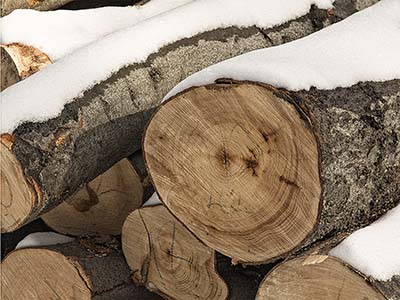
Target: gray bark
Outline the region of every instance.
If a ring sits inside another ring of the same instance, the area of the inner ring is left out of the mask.
[[[240,28],[222,28],[202,33],[166,46],[148,57],[145,63],[134,63],[121,69],[106,80],[97,84],[65,106],[60,116],[43,123],[24,123],[13,132],[15,139],[12,150],[22,166],[26,176],[33,178],[41,192],[41,201],[37,201],[30,216],[20,224],[34,219],[60,203],[83,185],[102,173],[122,158],[126,157],[140,148],[142,134],[147,121],[166,93],[182,80],[191,74],[217,62],[255,49],[273,46],[308,35],[356,11],[356,0],[341,1],[337,4],[346,2],[350,5],[338,6],[338,17],[329,12],[315,8],[307,15],[272,29],[264,30],[256,27]],[[56,146],[56,139],[63,134],[67,140],[61,145]]]
[[[314,89],[288,94],[312,121],[312,127],[319,142],[320,154],[320,174],[323,190],[321,198],[321,210],[320,219],[314,232],[304,244],[307,245],[341,233],[352,232],[371,223],[400,203],[400,132],[400,79],[384,82],[372,82],[360,83],[348,88],[338,88],[334,90],[320,90]]]

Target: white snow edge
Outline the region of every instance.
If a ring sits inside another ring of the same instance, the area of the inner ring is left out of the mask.
[[[128,65],[145,61],[149,55],[158,51],[161,47],[182,39],[192,37],[199,33],[232,26],[242,27],[257,26],[261,28],[269,28],[302,16],[308,13],[312,5],[316,5],[321,8],[331,8],[333,0],[235,0],[198,0],[176,8],[155,17],[143,21],[129,28],[121,30],[78,50],[72,54],[64,57],[43,70],[16,84],[4,90],[1,96],[0,109],[2,115],[0,133],[11,133],[21,123],[30,121],[35,122],[45,121],[60,114],[65,105],[94,85],[108,78],[115,72]]]
[[[153,195],[141,206],[144,207],[148,207],[153,206],[162,205],[161,201],[157,193],[153,193]]]
[[[353,233],[335,248],[331,250],[329,254],[339,258],[357,269],[366,275],[382,281],[390,280],[394,275],[400,275],[400,204],[377,221],[370,225]]]
[[[68,243],[74,241],[75,239],[67,236],[52,232],[36,232],[38,233],[34,233],[30,234],[18,243],[15,249],[19,249],[35,247],[47,246],[51,245]]]
[[[373,81],[385,81],[400,78],[400,0],[382,0],[373,6],[353,15],[342,21],[306,37],[280,46],[253,51],[231,59],[216,64],[196,73],[184,80],[168,93],[165,100],[190,87],[210,84],[220,78],[230,78],[238,80],[246,80],[266,83],[290,90],[309,90],[312,86],[321,89],[334,89],[338,87],[348,87],[360,82]]]
[[[0,44],[20,43],[34,47],[40,50],[47,55],[53,62],[111,33],[134,25],[144,20],[193,1],[194,0],[153,0],[141,6],[123,7],[108,7],[71,11],[67,10],[47,11],[41,11],[26,9],[19,9],[2,18],[0,22],[1,37]]]

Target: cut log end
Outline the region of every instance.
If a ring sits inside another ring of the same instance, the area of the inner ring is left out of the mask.
[[[335,258],[322,255],[312,255],[310,256],[297,258],[286,262],[275,268],[264,280],[260,286],[257,295],[256,300],[279,300],[283,299],[290,300],[307,300],[311,299],[318,300],[335,300],[339,299],[358,300],[382,300],[386,299],[382,294],[369,284],[366,279],[343,262]]]
[[[127,219],[124,224],[122,235],[123,252],[132,271],[134,281],[140,285],[144,285],[150,290],[164,296],[169,299],[227,299],[228,291],[226,284],[219,276],[215,269],[215,252],[196,239],[193,235],[162,206],[154,206],[140,209],[132,213]]]
[[[190,89],[178,95],[162,105],[148,126],[144,140],[144,152],[147,165],[156,189],[165,205],[196,235],[209,246],[232,258],[233,262],[256,264],[271,261],[296,248],[312,231],[318,219],[321,189],[320,185],[318,147],[316,139],[307,120],[302,117],[297,108],[271,87],[249,83],[218,84]]]
[[[1,184],[0,188],[1,200],[1,233],[12,231],[20,227],[30,216],[33,208],[37,199],[37,194],[32,184],[28,181],[20,164],[11,150],[12,142],[10,135],[2,135],[0,143],[1,171]]]
[[[122,226],[127,216],[134,210],[140,207],[143,201],[143,189],[142,184],[138,175],[131,164],[127,159],[123,159],[97,178],[85,185],[84,188],[54,209],[41,217],[48,226],[61,233],[74,235],[101,234],[106,234],[117,235],[121,234]]]
[[[5,300],[20,299],[91,299],[91,292],[85,279],[85,273],[79,264],[69,259],[62,254],[52,250],[42,249],[23,249],[12,252],[2,263],[2,279],[3,295]]]
[[[1,69],[1,87],[0,91],[2,91],[8,87],[20,81],[18,70],[12,58],[3,47],[0,47]]]

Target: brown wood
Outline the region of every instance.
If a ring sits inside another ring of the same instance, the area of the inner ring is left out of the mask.
[[[312,131],[294,106],[275,95],[273,90],[258,85],[245,84],[228,87],[215,85],[192,89],[164,104],[153,118],[147,129],[144,141],[145,158],[154,184],[164,203],[184,224],[209,246],[232,258],[234,262],[261,263],[290,251],[307,237],[317,222],[321,189],[319,177],[317,142]]]
[[[51,61],[49,57],[38,49],[37,48],[19,43],[11,43],[13,44],[0,45],[2,52],[2,56],[4,56],[4,60],[2,60],[2,68],[4,67],[6,70],[2,76],[2,80],[4,80],[4,85],[2,82],[2,90],[21,80],[22,80],[39,71],[51,63]]]
[[[17,250],[9,254],[1,265],[2,271],[1,281],[2,285],[2,299],[7,300],[63,299],[68,300],[73,299],[86,300],[84,299],[103,300],[117,299],[122,300],[155,300],[160,298],[141,287],[136,287],[130,279],[130,272],[119,248],[119,244],[116,240],[109,238],[92,238],[76,240],[70,243],[39,248],[29,248]]]
[[[228,293],[227,286],[215,270],[215,252],[199,241],[162,206],[157,206],[139,209],[133,212],[126,220],[123,228],[122,237],[123,252],[133,273],[133,280],[140,285],[144,285],[150,290],[162,295],[167,299],[183,300],[188,299],[227,299]]]
[[[8,87],[14,84],[20,80],[18,73],[17,67],[15,65],[12,59],[5,49],[2,47],[0,47],[1,54],[1,80],[0,91],[2,91]]]
[[[317,300],[383,300],[388,299],[370,284],[368,278],[359,273],[338,259],[324,255],[311,255],[309,256],[296,258],[288,261],[276,267],[269,273],[260,286],[256,298],[256,300]]]
[[[172,43],[155,52],[143,63],[134,62],[115,73],[109,78],[95,85],[67,104],[59,116],[45,122],[21,123],[12,134],[13,142],[11,148],[11,153],[24,172],[26,178],[32,178],[36,184],[37,196],[42,200],[33,204],[30,212],[21,217],[14,227],[5,227],[3,231],[11,231],[49,211],[80,189],[84,184],[91,181],[120,160],[140,149],[143,130],[155,108],[160,104],[161,100],[176,84],[189,75],[219,61],[256,49],[278,45],[310,34],[357,11],[355,5],[359,0],[346,0],[347,5],[339,5],[344,1],[335,1],[336,15],[330,11],[312,8],[309,14],[273,28],[264,29],[253,26],[242,28],[233,27],[216,29]],[[29,198],[20,198],[16,201],[31,202]]]
[[[43,215],[42,218],[48,226],[57,231],[65,234],[78,235],[85,235],[108,234],[117,235],[121,234],[122,226],[127,216],[134,210],[140,207],[143,202],[143,188],[140,178],[129,161],[127,159],[123,159],[104,173],[89,183],[74,195],[49,212]]]
[[[75,0],[2,0],[1,11],[1,15],[2,17],[8,14],[17,9],[32,9],[44,11],[51,10],[55,9],[64,5]]]
[[[363,83],[347,88],[323,91],[317,90],[292,92],[257,83],[220,80],[215,84],[189,89],[174,97],[162,105],[152,119],[146,131],[143,147],[150,175],[163,204],[201,240],[210,247],[232,258],[233,263],[258,264],[272,261],[304,249],[315,242],[343,232],[351,232],[368,224],[399,204],[400,182],[399,154],[392,155],[399,145],[399,140],[392,137],[400,135],[399,126],[400,106],[397,100],[400,87],[400,80],[377,83]],[[378,117],[390,114],[390,123]],[[370,107],[375,107],[376,111],[371,114]]]

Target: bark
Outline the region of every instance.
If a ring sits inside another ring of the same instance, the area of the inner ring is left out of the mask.
[[[155,187],[162,201],[174,215],[208,246],[232,258],[233,263],[257,264],[269,262],[303,250],[318,241],[344,233],[352,232],[371,223],[399,204],[400,182],[400,80],[360,83],[350,87],[331,90],[288,91],[263,84],[222,79],[208,86],[191,88],[177,95],[162,105],[147,127],[143,144],[145,159]]]
[[[150,56],[145,63],[129,65],[121,69],[106,80],[85,91],[83,95],[66,105],[60,116],[43,123],[25,123],[19,126],[7,140],[12,140],[11,151],[19,162],[27,179],[32,185],[32,193],[37,195],[35,200],[28,199],[34,203],[29,214],[21,217],[11,226],[3,226],[3,231],[11,231],[48,211],[64,200],[83,185],[102,173],[119,160],[131,154],[140,148],[142,132],[149,118],[165,94],[174,86],[189,75],[217,62],[255,49],[272,46],[300,38],[336,21],[356,10],[355,5],[359,2],[354,0],[351,5],[339,9],[338,14],[342,17],[335,17],[333,11],[326,11],[313,8],[309,14],[272,29],[264,30],[256,27],[240,28],[222,28],[202,33],[166,46]],[[60,144],[60,135],[64,140]]]
[[[129,159],[136,171],[136,172],[139,176],[143,189],[143,203],[144,203],[153,195],[155,191],[150,178],[144,162],[143,157],[142,150],[138,150],[133,154],[129,157]]]
[[[1,15],[2,17],[9,14],[13,11],[17,9],[33,9],[43,11],[52,10],[60,7],[75,0],[2,0],[1,7]]]
[[[3,296],[7,299],[12,299],[16,295],[23,295],[16,289],[21,288],[21,282],[25,282],[24,290],[32,289],[29,299],[53,299],[57,296],[66,299],[92,299],[96,300],[115,299],[126,300],[130,299],[153,300],[160,298],[141,287],[135,286],[131,280],[131,273],[121,252],[119,242],[112,238],[102,237],[104,238],[83,238],[70,243],[36,248],[19,249],[10,254],[3,263]],[[26,258],[31,257],[30,268],[27,270],[21,266],[18,257]],[[46,256],[54,267],[47,268]],[[73,276],[71,269],[78,273],[78,276]],[[67,280],[62,280],[62,276],[69,276]],[[52,283],[52,278],[60,281]],[[9,284],[12,275],[14,280]],[[18,269],[25,269],[20,273]]]
[[[328,254],[330,250],[342,241],[348,235],[344,234],[314,245],[299,257],[293,256],[287,259],[282,263],[276,266],[264,279],[259,288],[256,299],[261,300],[265,299],[272,300],[277,300],[283,297],[288,300],[304,300],[311,293],[318,299],[330,300],[340,296],[346,299],[353,291],[356,295],[350,299],[377,299],[400,300],[400,275],[395,275],[391,280],[385,281],[380,281],[364,274],[350,265]],[[308,280],[301,282],[301,275],[308,274]],[[318,276],[320,280],[311,281],[311,276]],[[355,277],[359,283],[352,281],[351,277]],[[331,267],[336,265],[335,271]],[[338,281],[333,278],[337,277]],[[344,282],[345,275],[347,278]]]

